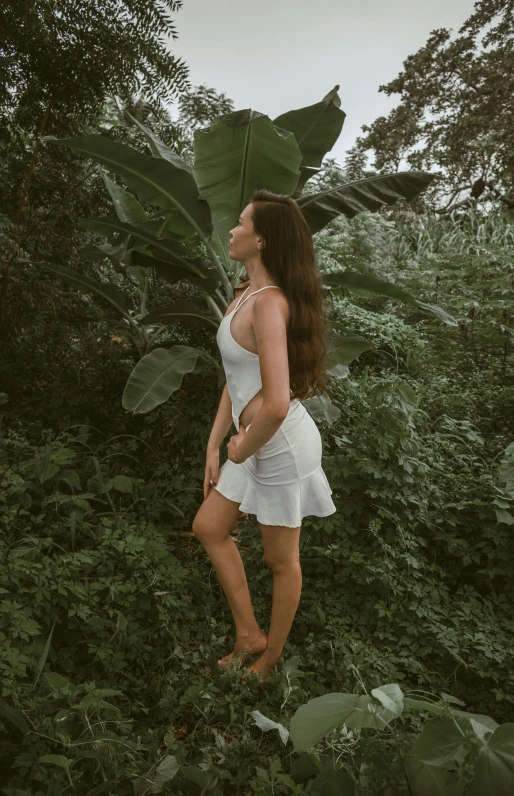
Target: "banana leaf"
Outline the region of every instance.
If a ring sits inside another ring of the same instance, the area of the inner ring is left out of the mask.
[[[331,150],[340,135],[346,115],[340,108],[340,99],[337,93],[340,85],[336,85],[320,102],[300,109],[290,111],[280,115],[273,120],[274,125],[293,133],[302,155],[299,180],[293,195],[294,199],[300,195],[307,180],[318,172],[326,153]]]
[[[98,164],[97,168],[103,179],[115,208],[116,213],[120,221],[128,223],[136,226],[144,224],[148,219],[147,213],[137,199],[121,186],[117,185],[114,181],[110,179],[102,167]]]
[[[169,349],[157,348],[145,356],[138,362],[130,375],[125,387],[122,399],[123,407],[134,414],[142,414],[150,411],[167,400],[181,385],[185,374],[191,372],[195,366],[198,358],[203,352],[198,349],[182,345],[177,345]]]
[[[183,260],[177,255],[176,257],[168,256],[165,252],[161,252],[162,259],[131,249],[127,254],[127,262],[131,265],[146,268],[153,268],[158,277],[163,279],[170,284],[175,284],[183,279],[194,285],[206,293],[211,294],[220,283],[218,270],[203,264],[198,257],[194,259],[197,269],[201,270],[201,275],[191,270],[189,260]],[[160,252],[157,248],[156,254]]]
[[[146,315],[141,319],[140,323],[145,324],[161,324],[172,325],[175,323],[180,322],[187,326],[195,328],[218,328],[219,322],[211,316],[208,315],[193,303],[185,300],[180,300],[169,306],[154,310]]]
[[[380,279],[370,274],[363,274],[359,272],[348,269],[341,272],[324,275],[324,282],[328,285],[355,288],[377,294],[386,296],[397,299],[407,304],[417,306],[437,316],[441,320],[448,325],[454,326],[458,325],[458,321],[443,309],[437,305],[433,305],[420,301],[406,291],[389,282]]]
[[[114,232],[123,232],[131,235],[135,238],[156,247],[174,258],[179,258],[184,268],[188,268],[199,276],[203,276],[202,269],[193,260],[184,258],[180,253],[180,245],[177,241],[164,239],[158,237],[154,234],[141,227],[135,227],[129,224],[123,223],[113,216],[103,218],[91,219],[85,218],[79,220],[80,226],[102,235],[112,234]]]
[[[130,146],[113,141],[104,136],[92,134],[68,139],[58,139],[52,136],[42,136],[41,141],[54,145],[67,147],[102,164],[112,171],[120,175],[139,197],[155,204],[164,209],[177,209],[181,212],[173,220],[173,231],[182,234],[191,235],[198,231],[204,236],[211,235],[211,225],[208,205],[199,198],[195,179],[188,170],[162,158],[145,155]]]
[[[337,286],[352,287],[363,290],[397,299],[409,304],[413,305],[417,303],[415,297],[406,291],[387,281],[378,278],[371,274],[364,274],[360,272],[349,269],[343,271],[324,275],[324,283],[335,287]]]
[[[184,169],[193,176],[193,171],[191,165],[160,140],[151,129],[146,126],[126,111],[126,114],[144,133],[154,156],[162,158],[172,163],[175,167]]]
[[[123,293],[113,286],[105,283],[97,282],[84,275],[60,265],[49,263],[43,263],[41,267],[52,272],[83,292],[87,293],[93,291],[111,303],[123,315],[128,316],[125,306],[125,297]]]
[[[250,108],[218,117],[207,130],[199,130],[194,133],[194,149],[195,157],[193,169],[200,197],[208,202],[212,220],[213,245],[223,262],[228,256],[229,232],[236,225],[239,214],[248,202],[254,189],[265,188],[274,192],[290,195],[296,187],[299,177],[299,167],[302,157],[293,133],[276,128],[268,117]]]
[[[419,171],[417,172],[404,172],[375,176],[348,183],[310,195],[300,196],[297,200],[313,234],[321,230],[331,221],[341,215],[353,218],[356,214],[367,210],[374,212],[386,205],[392,205],[401,199],[411,201],[427,188],[438,175]]]

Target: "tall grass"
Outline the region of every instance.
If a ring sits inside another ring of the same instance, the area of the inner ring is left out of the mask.
[[[435,254],[449,256],[467,254],[514,254],[514,221],[503,208],[494,208],[486,215],[478,210],[467,211],[465,214],[455,211],[447,216],[403,214],[398,216],[396,228],[397,244],[400,251],[413,253],[421,259],[426,256]]]

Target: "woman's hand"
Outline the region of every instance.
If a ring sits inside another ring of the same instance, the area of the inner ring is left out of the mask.
[[[231,437],[227,446],[228,453],[228,457],[231,461],[235,463],[240,464],[246,460],[238,457],[237,451],[238,447],[246,435],[246,428],[241,422],[239,425],[239,430],[237,434],[232,436]]]
[[[203,487],[204,495],[204,500],[206,499],[209,493],[211,486],[216,486],[218,482],[219,464],[219,448],[207,449],[205,474]]]

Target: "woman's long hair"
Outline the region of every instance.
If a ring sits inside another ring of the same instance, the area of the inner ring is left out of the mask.
[[[326,339],[330,333],[329,310],[323,291],[321,275],[318,270],[311,232],[300,208],[293,198],[261,189],[254,191],[250,200],[253,205],[253,224],[256,233],[264,238],[263,247],[260,251],[262,262],[274,283],[281,287],[288,301],[289,309],[289,319],[287,329],[288,352],[291,398],[303,399],[321,394],[325,389],[330,376],[326,371]],[[248,280],[238,285],[237,289],[248,286]]]

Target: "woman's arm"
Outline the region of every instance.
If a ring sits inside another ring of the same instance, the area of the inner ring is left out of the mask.
[[[233,422],[232,413],[232,405],[228,390],[228,386],[226,382],[222,395],[217,414],[212,428],[207,447],[208,451],[220,448]]]

